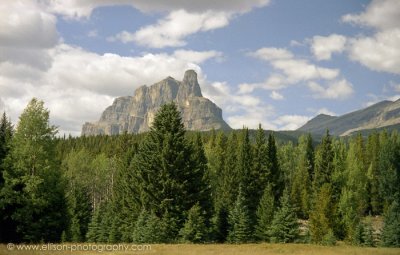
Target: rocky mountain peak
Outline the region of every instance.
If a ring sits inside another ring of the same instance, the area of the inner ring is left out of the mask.
[[[208,99],[202,96],[201,89],[197,79],[197,73],[193,70],[186,70],[182,81],[176,80],[170,76],[150,86],[142,86],[137,88],[133,96],[128,96],[116,98],[111,106],[107,107],[102,114],[99,121],[92,123],[86,122],[82,128],[82,135],[91,135],[106,134],[110,135],[122,133],[126,131],[129,133],[135,133],[148,131],[158,109],[163,105],[172,101],[176,103],[182,115],[182,119],[187,130],[197,130],[202,131],[214,129],[231,129],[222,118],[222,110],[216,105]]]

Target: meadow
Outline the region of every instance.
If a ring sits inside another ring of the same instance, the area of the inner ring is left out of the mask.
[[[112,255],[135,254],[184,255],[240,255],[244,254],[259,255],[280,255],[285,254],[308,255],[318,254],[325,255],[347,254],[358,255],[391,255],[400,254],[400,248],[376,248],[351,246],[341,243],[335,246],[322,246],[306,244],[276,244],[262,243],[260,244],[243,244],[239,245],[229,244],[208,244],[204,245],[188,244],[161,244],[151,245],[151,247],[145,251],[127,251],[123,250],[117,251],[69,251],[26,251],[19,250],[15,246],[13,250],[8,250],[5,244],[0,245],[0,255],[68,255],[72,254],[77,255],[88,255],[103,254]]]

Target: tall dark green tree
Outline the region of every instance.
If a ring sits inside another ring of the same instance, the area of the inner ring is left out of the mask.
[[[299,138],[298,153],[298,157],[296,166],[295,171],[292,178],[291,189],[291,197],[292,201],[297,209],[297,212],[300,217],[307,219],[308,217],[311,205],[311,177],[312,179],[314,164],[313,166],[314,158],[312,139],[310,134],[306,136],[302,136]]]
[[[5,169],[4,161],[8,154],[10,149],[12,135],[13,129],[11,122],[8,118],[5,112],[4,112],[0,121],[0,192],[4,185],[3,173]],[[15,222],[11,219],[10,215],[12,212],[12,208],[8,207],[3,209],[2,203],[5,201],[0,200],[0,227],[1,225],[0,234],[0,242],[4,242],[11,241],[14,237],[12,234],[15,227]]]
[[[245,243],[249,242],[253,240],[252,233],[252,223],[249,209],[248,208],[246,199],[242,191],[242,187],[240,185],[238,195],[234,206],[232,210],[229,215],[229,219],[230,229],[228,236],[228,241],[232,243]]]
[[[286,243],[293,242],[297,240],[299,236],[299,225],[296,214],[289,197],[289,191],[285,190],[281,198],[280,202],[280,206],[274,215],[274,217],[271,223],[271,227],[269,229],[268,234],[272,242]]]
[[[265,132],[260,123],[256,132],[254,144],[253,163],[251,175],[255,182],[253,193],[254,198],[253,201],[258,204],[268,183],[270,175],[270,171],[268,163],[267,152],[267,142]]]
[[[273,186],[273,188],[275,195],[275,201],[279,201],[281,195],[282,195],[284,188],[284,181],[283,176],[281,173],[277,154],[277,150],[275,138],[273,133],[268,134],[267,149],[267,162],[270,174],[270,181]]]
[[[206,218],[204,212],[198,204],[196,204],[189,210],[187,219],[183,227],[180,231],[180,234],[184,242],[197,243],[202,243],[208,240],[209,236],[209,229],[206,223]]]
[[[315,172],[313,178],[313,189],[314,193],[319,191],[320,188],[326,183],[331,183],[331,176],[333,172],[334,168],[333,167],[333,163],[334,155],[332,147],[332,139],[327,129],[326,134],[323,138],[321,143],[318,147],[315,158]]]
[[[271,184],[267,184],[262,197],[258,206],[256,214],[257,214],[257,218],[256,235],[259,240],[264,241],[268,241],[270,236],[269,233],[270,227],[271,229],[271,224],[274,218],[274,214],[277,206],[276,205],[274,195]]]
[[[132,170],[135,176],[135,182],[131,185],[137,185],[138,193],[131,195],[140,197],[140,203],[145,210],[154,212],[156,216],[168,219],[169,223],[176,227],[170,227],[171,234],[176,237],[185,220],[185,214],[191,207],[197,203],[203,208],[209,203],[208,185],[204,182],[205,178],[204,165],[195,159],[193,145],[185,139],[185,131],[179,111],[174,103],[170,103],[162,106],[155,118],[150,131],[141,145],[132,162]]]
[[[28,241],[37,241],[41,240],[52,241],[60,240],[61,234],[65,227],[65,219],[66,211],[64,197],[64,188],[63,183],[57,162],[55,162],[55,147],[54,140],[57,129],[49,124],[49,111],[44,108],[44,103],[36,99],[32,99],[21,115],[11,145],[10,152],[5,161],[6,169],[4,173],[4,178],[5,182],[1,194],[1,199],[3,202],[3,208],[13,208],[11,217],[16,223],[16,232],[21,240]]]
[[[385,215],[384,222],[384,227],[382,233],[382,242],[384,246],[393,247],[400,247],[400,207],[398,202],[397,201],[393,201]]]

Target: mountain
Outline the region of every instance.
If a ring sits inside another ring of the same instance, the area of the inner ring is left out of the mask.
[[[360,132],[363,133],[367,133],[372,130],[385,128],[392,129],[400,126],[400,99],[396,101],[383,101],[363,109],[340,116],[332,116],[321,114],[310,120],[303,126],[298,129],[300,131],[310,132],[311,133],[321,135],[326,132],[326,129],[329,129],[330,133],[334,135],[343,136],[349,135]]]
[[[172,101],[176,103],[182,114],[182,119],[186,129],[203,131],[214,129],[231,129],[222,117],[222,110],[215,104],[208,99],[202,96],[201,90],[198,82],[196,72],[192,70],[187,70],[182,81],[178,81],[171,77],[168,77],[163,80],[148,87],[145,85],[136,89],[134,96],[127,96],[116,98],[111,106],[107,107],[102,114],[99,121],[92,123],[86,122],[82,128],[82,135],[94,135],[105,134],[110,135],[119,134],[124,132],[133,133],[138,133],[148,131],[157,111],[161,105]]]

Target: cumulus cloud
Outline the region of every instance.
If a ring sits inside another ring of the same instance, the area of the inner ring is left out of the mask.
[[[364,37],[356,38],[351,41],[351,47],[349,51],[349,55],[351,59],[359,62],[363,65],[371,69],[371,70],[389,72],[389,73],[400,74],[400,28],[398,29],[385,30],[377,33],[373,36],[369,37]]]
[[[330,83],[325,87],[317,83],[318,82],[310,81],[308,84],[308,86],[313,93],[314,91],[314,97],[316,98],[333,99],[338,99],[342,100],[347,98],[354,93],[352,86],[353,87],[351,83],[344,79],[337,81],[335,81]]]
[[[295,115],[284,115],[279,117],[273,122],[280,126],[280,129],[283,130],[293,130],[297,129],[306,123],[310,118],[309,116]]]
[[[239,85],[239,93],[245,94],[253,92],[256,89],[261,89],[272,90],[270,97],[274,99],[281,99],[280,94],[277,94],[277,90],[283,89],[290,85],[301,84],[306,82],[316,98],[336,99],[340,99],[346,98],[354,92],[350,83],[344,79],[338,80],[340,73],[339,69],[327,68],[309,62],[309,60],[298,58],[296,56],[286,49],[276,48],[262,48],[254,52],[247,54],[249,55],[267,62],[274,68],[274,72],[263,82],[257,83],[244,83]],[[325,86],[319,85],[316,81],[329,84]]]
[[[231,14],[223,12],[208,11],[203,13],[190,13],[184,10],[178,10],[176,11],[172,11],[167,17],[160,20],[154,25],[146,26],[133,33],[131,33],[124,31],[109,39],[112,40],[120,40],[124,43],[133,42],[146,47],[156,48],[173,47],[177,47],[186,45],[184,38],[192,34],[216,29],[228,25]]]
[[[196,1],[168,0],[170,1],[160,0],[154,0],[150,1],[146,0],[84,0],[86,1],[78,0],[71,0],[67,1],[61,0],[47,0],[50,11],[72,18],[78,18],[89,17],[94,9],[98,7],[107,6],[125,5],[133,7],[143,12],[166,12],[183,9],[189,12],[206,12],[210,10],[229,12],[237,12],[241,13],[249,11],[253,8],[265,6],[269,4],[270,0],[249,0],[245,1],[241,0],[224,0],[214,1],[210,0]]]
[[[284,98],[284,96],[283,95],[276,91],[272,91],[270,95],[270,99],[271,98],[274,100],[283,100]]]
[[[362,26],[375,28],[376,32],[373,36],[365,35],[354,38],[350,41],[349,55],[351,59],[357,61],[371,70],[387,72],[396,74],[400,74],[400,44],[400,1],[394,0],[374,0],[366,7],[365,11],[359,14],[348,14],[342,17],[342,21]]]
[[[334,116],[338,115],[334,112],[332,111],[331,111],[328,109],[324,107],[319,109],[316,111],[316,114],[324,114]]]
[[[345,48],[346,41],[346,37],[341,35],[333,34],[325,37],[323,36],[314,36],[312,39],[311,50],[317,60],[327,60],[331,59],[332,53],[341,53]]]
[[[363,13],[359,14],[348,14],[342,17],[342,21],[351,23],[356,25],[360,25],[374,28],[378,30],[384,30],[389,29],[398,28],[400,23],[400,1],[396,0],[373,0],[367,7]]]

